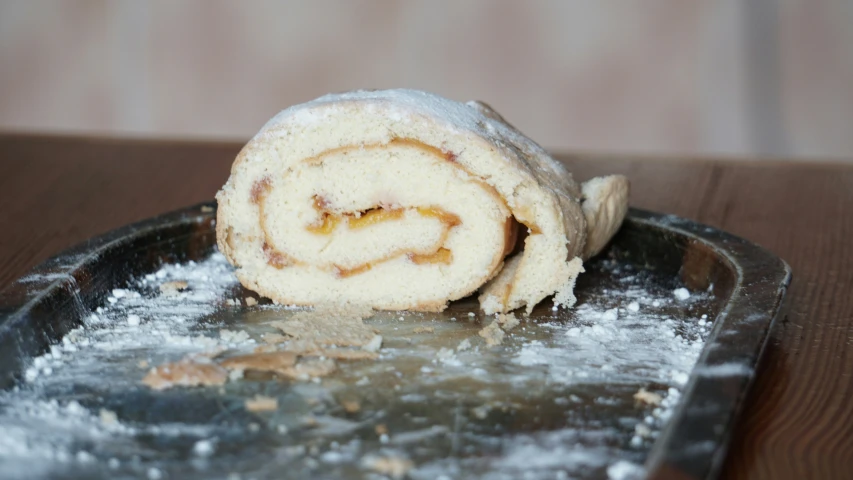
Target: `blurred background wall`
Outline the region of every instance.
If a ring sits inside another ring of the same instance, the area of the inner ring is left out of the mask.
[[[216,1],[204,0],[140,1],[0,0],[0,130],[28,130],[167,137],[212,137],[245,140],[279,109],[329,92],[360,88],[410,87],[429,90],[456,99],[483,99],[539,142],[554,149],[673,154],[795,156],[853,158],[853,2],[844,0],[790,1],[757,0],[597,2],[514,0],[410,0]]]

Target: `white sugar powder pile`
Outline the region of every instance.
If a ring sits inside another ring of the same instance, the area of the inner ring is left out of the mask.
[[[112,381],[135,382],[145,370],[128,371],[120,369],[121,359],[137,357],[143,352],[151,352],[151,357],[177,359],[188,353],[208,350],[221,345],[252,344],[244,332],[223,332],[220,339],[191,333],[196,320],[213,312],[221,296],[236,284],[232,269],[221,254],[215,254],[203,262],[165,265],[156,273],[145,276],[126,288],[112,290],[104,305],[88,316],[83,325],[68,333],[44,355],[34,358],[24,372],[26,384],[12,391],[0,392],[0,470],[5,478],[26,478],[49,476],[51,471],[67,463],[90,463],[96,458],[81,446],[93,442],[129,443],[140,432],[123,424],[112,412],[94,414],[74,400],[65,401],[47,400],[42,391],[69,386],[101,385],[108,374]],[[157,285],[170,280],[186,281],[189,287],[177,296],[160,295]],[[204,429],[178,427],[174,432],[179,434],[206,435]],[[148,478],[158,478],[162,471],[147,471]],[[209,448],[200,443],[197,454],[204,455]],[[109,467],[119,468],[120,462],[114,458]]]
[[[686,300],[690,298],[690,293],[687,289],[682,287],[683,288],[678,288],[673,291],[673,294],[677,299],[682,301]]]

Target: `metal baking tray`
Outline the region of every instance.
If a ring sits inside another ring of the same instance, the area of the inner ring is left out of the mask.
[[[230,382],[224,386],[152,391],[140,384],[142,359],[153,363],[176,359],[177,351],[163,352],[151,344],[56,359],[60,367],[32,382],[33,359],[53,350],[62,353],[63,336],[83,326],[94,334],[108,335],[111,324],[90,324],[93,313],[111,307],[115,288],[141,291],[140,303],[157,295],[143,279],[169,264],[183,262],[186,269],[205,261],[215,253],[215,204],[203,204],[111,231],[50,259],[0,293],[0,478],[715,478],[792,275],[787,264],[762,248],[724,232],[675,217],[633,209],[607,251],[584,267],[588,270],[577,282],[578,305],[573,310],[554,312],[547,301],[542,304],[499,347],[487,348],[476,333],[492,320],[478,312],[475,300],[462,299],[440,314],[383,312],[368,321],[385,337],[382,356],[378,361],[340,363],[340,371],[319,381],[295,382],[261,375]],[[206,314],[191,318],[185,333],[214,336],[222,327],[255,335],[265,332],[265,321],[287,317],[293,310],[263,301],[251,307],[238,300],[253,295],[237,284],[229,285],[211,300]],[[249,412],[243,402],[259,393],[278,399],[276,412]],[[634,395],[641,388],[661,394],[664,405],[636,402]],[[405,468],[376,467],[376,458],[402,461]],[[694,349],[683,372],[666,369]],[[356,399],[358,408],[342,408],[342,399]],[[457,351],[460,341],[469,338],[472,349]]]

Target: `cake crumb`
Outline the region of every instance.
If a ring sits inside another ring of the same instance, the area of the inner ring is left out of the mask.
[[[271,344],[262,344],[264,345],[259,345],[255,347],[252,351],[252,353],[267,353],[274,352],[279,350],[277,345]]]
[[[362,347],[375,345],[377,335],[374,330],[363,323],[363,319],[373,315],[372,309],[351,307],[319,307],[313,311],[300,312],[293,315],[291,319],[285,321],[277,320],[269,323],[270,325],[280,330],[285,334],[296,339],[308,340],[321,345],[348,346],[358,346]],[[381,346],[381,336],[379,340]]]
[[[355,413],[360,411],[361,407],[360,402],[354,399],[349,399],[341,401],[341,405],[347,413]]]
[[[278,403],[277,399],[260,395],[256,395],[254,398],[246,399],[244,404],[247,411],[255,412],[270,411],[274,411],[278,409]]]
[[[513,313],[508,313],[506,314],[498,314],[496,321],[504,332],[508,332],[510,331],[520,324],[520,322]]]
[[[317,358],[319,359],[309,359],[298,363],[290,369],[290,376],[298,379],[317,378],[326,376],[336,371],[337,369],[337,365],[333,360],[325,358],[325,359]]]
[[[479,335],[484,338],[488,346],[496,346],[501,344],[505,336],[505,332],[501,330],[499,325],[496,320],[489,325],[479,331]]]
[[[186,290],[188,287],[188,281],[169,281],[163,283],[159,285],[159,289],[162,294],[167,296],[176,295],[180,292]]]
[[[381,335],[375,335],[366,345],[362,345],[362,349],[369,352],[377,352],[381,348],[383,339]]]
[[[434,333],[434,327],[423,326],[419,326],[414,329],[414,333],[418,334],[419,333]]]
[[[148,374],[143,378],[142,383],[155,390],[162,390],[178,386],[216,386],[223,385],[228,379],[228,372],[220,366],[212,362],[206,357],[187,357],[177,362],[164,364],[150,370]]]
[[[633,397],[636,401],[656,406],[660,405],[662,401],[661,395],[645,390],[645,388],[640,388],[637,393],[634,394]]]
[[[377,424],[374,430],[377,435],[381,435],[388,434],[388,430],[386,425],[384,424]]]
[[[137,365],[140,369],[145,369],[149,367],[149,363],[148,361],[143,359],[138,362]]]
[[[682,287],[683,288],[674,289],[673,294],[678,300],[682,301],[686,300],[690,297],[690,293],[687,289]]]
[[[274,373],[287,376],[292,376],[292,368],[296,363],[298,357],[295,353],[286,351],[273,351],[275,352],[256,353],[243,355],[227,358],[221,361],[221,365],[230,370],[248,370]]]
[[[263,334],[261,338],[264,343],[272,345],[277,344],[283,343],[287,341],[288,337],[277,333],[267,333]]]
[[[312,341],[308,340],[293,340],[291,339],[282,344],[278,344],[277,348],[302,356],[321,356],[323,352],[323,348]]]
[[[328,358],[339,360],[374,360],[379,357],[378,353],[373,351],[342,348],[332,348],[330,349],[323,349],[321,352],[321,356]]]
[[[361,463],[364,467],[382,475],[385,475],[395,479],[402,479],[414,466],[412,461],[402,456],[396,455],[385,455],[383,456],[377,456],[365,457]]]
[[[309,416],[304,417],[301,422],[302,426],[306,428],[315,428],[319,426],[319,422],[317,420],[313,415],[309,415]]]

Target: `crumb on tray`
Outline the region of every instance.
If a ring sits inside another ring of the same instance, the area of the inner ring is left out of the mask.
[[[286,351],[276,351],[272,352],[255,353],[226,358],[221,362],[222,366],[230,370],[247,370],[269,372],[290,376],[293,367],[297,360],[297,356],[295,353]]]
[[[366,468],[380,474],[390,476],[391,478],[398,479],[404,478],[405,476],[414,466],[412,461],[402,456],[391,454],[392,455],[375,456],[365,457],[362,461],[362,465]]]
[[[373,311],[365,308],[319,308],[313,311],[299,312],[290,319],[285,321],[278,320],[269,323],[280,330],[285,334],[296,339],[308,340],[321,345],[373,347],[376,343],[378,336],[373,329],[363,323],[362,319],[373,315]],[[381,346],[381,336],[379,342]]]
[[[479,331],[479,335],[484,338],[488,346],[496,346],[501,344],[505,336],[505,332],[500,328],[498,321],[493,321],[493,322]]]
[[[245,406],[246,410],[253,412],[270,411],[274,411],[278,409],[278,403],[277,399],[261,395],[257,395],[253,398],[245,400]]]
[[[162,295],[175,295],[184,290],[188,288],[188,281],[169,281],[163,283],[159,285],[159,289]]]
[[[662,401],[662,396],[656,393],[650,392],[641,387],[635,395],[634,393],[633,397],[636,401],[656,406],[660,405]]]
[[[520,322],[513,313],[507,313],[505,314],[498,314],[496,321],[504,332],[508,332],[510,331],[520,324]]]
[[[355,399],[345,399],[340,402],[341,405],[347,413],[355,413],[361,410],[361,405],[359,401]]]
[[[228,373],[225,369],[203,356],[197,357],[187,357],[177,362],[164,364],[150,370],[148,374],[143,378],[142,383],[155,390],[162,390],[177,386],[214,386],[223,385],[228,379]]]

